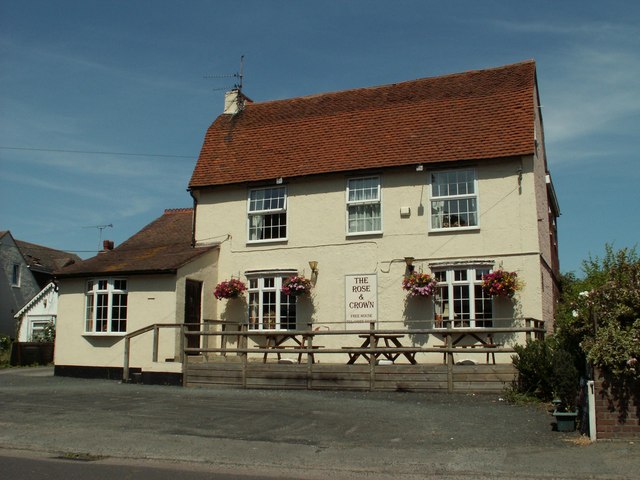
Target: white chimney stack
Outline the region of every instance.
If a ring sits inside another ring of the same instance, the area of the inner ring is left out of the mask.
[[[232,90],[225,93],[224,114],[236,114],[243,109],[244,105],[244,97],[238,88]]]

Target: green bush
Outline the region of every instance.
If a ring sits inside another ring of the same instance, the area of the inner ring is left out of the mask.
[[[552,365],[553,345],[553,339],[547,339],[541,340],[528,341],[526,345],[515,345],[516,354],[512,357],[514,365],[518,372],[518,376],[515,387],[518,393],[529,396],[533,396],[547,402],[553,398],[553,369]]]
[[[9,366],[10,360],[11,341],[9,337],[0,334],[0,368]]]
[[[55,336],[56,332],[55,328],[55,324],[51,321],[44,327],[42,331],[37,334],[34,334],[33,341],[38,342],[55,342]]]
[[[574,364],[574,357],[567,351],[562,349],[558,349],[553,352],[551,359],[551,384],[554,398],[560,400],[560,410],[573,411],[577,404],[577,399],[580,377],[579,371]]]
[[[635,248],[625,248],[615,251],[610,245],[606,245],[604,258],[591,258],[583,263],[584,279],[580,280],[571,275],[563,277],[563,291],[556,324],[559,341],[573,354],[577,352],[596,366],[611,373],[618,379],[630,378],[640,379],[640,257]]]

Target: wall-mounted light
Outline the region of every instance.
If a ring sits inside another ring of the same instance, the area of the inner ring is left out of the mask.
[[[276,184],[278,184],[278,185],[283,183],[283,179],[282,177],[278,177],[276,180]]]
[[[318,261],[309,261],[309,265],[311,269],[312,274],[317,274],[318,272]]]
[[[413,261],[415,260],[414,257],[404,257],[404,260],[406,264],[407,268],[407,269],[411,274],[413,272],[415,267],[414,268]]]
[[[418,164],[416,167],[416,172],[422,172],[424,170],[424,166],[422,164]]]

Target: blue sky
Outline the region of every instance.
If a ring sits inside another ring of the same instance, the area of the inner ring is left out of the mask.
[[[508,64],[533,58],[537,64],[549,162],[562,212],[559,222],[561,270],[579,272],[581,261],[591,255],[601,255],[607,242],[618,248],[635,245],[640,237],[640,168],[638,164],[640,115],[640,3],[628,1],[404,1],[348,0],[302,1],[191,1],[0,0],[0,230],[9,229],[16,238],[90,256],[99,246],[99,225],[113,224],[102,233],[119,244],[169,208],[192,206],[186,188],[207,127],[222,111],[224,88],[232,86],[234,79],[203,77],[238,72],[240,55],[245,55],[244,91],[252,100],[261,101],[382,84]]]

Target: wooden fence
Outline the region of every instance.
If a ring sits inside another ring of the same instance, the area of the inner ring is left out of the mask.
[[[513,346],[493,343],[475,345],[454,343],[453,338],[482,335],[489,338],[495,338],[502,334],[512,335],[524,333],[526,339],[543,338],[545,331],[543,322],[533,319],[522,319],[519,326],[483,328],[461,328],[379,329],[373,328],[358,330],[317,330],[311,329],[281,332],[250,330],[247,324],[230,327],[226,322],[216,322],[224,327],[214,331],[191,332],[183,329],[185,337],[196,335],[205,338],[220,337],[220,347],[184,348],[183,381],[184,386],[203,386],[210,385],[249,388],[273,388],[407,391],[488,392],[500,391],[515,378],[515,369],[511,363],[489,363],[489,356],[514,353]],[[365,347],[318,348],[328,338],[340,336],[357,340],[368,336],[385,338],[396,336],[419,338],[434,334],[444,341],[440,346],[409,346],[381,345],[372,341]],[[286,352],[306,358],[306,363],[261,362],[265,355],[279,356],[283,347],[265,346],[265,339],[279,335],[304,338],[304,342],[288,346]],[[459,365],[454,364],[454,353],[470,352],[469,347],[473,347],[473,353],[486,354],[487,364]],[[419,361],[428,353],[442,355],[445,361],[441,363],[423,363]],[[365,357],[369,364],[348,364],[335,358],[350,359],[353,355]],[[378,361],[393,356],[400,360],[396,363]],[[413,358],[416,364],[408,363]]]

